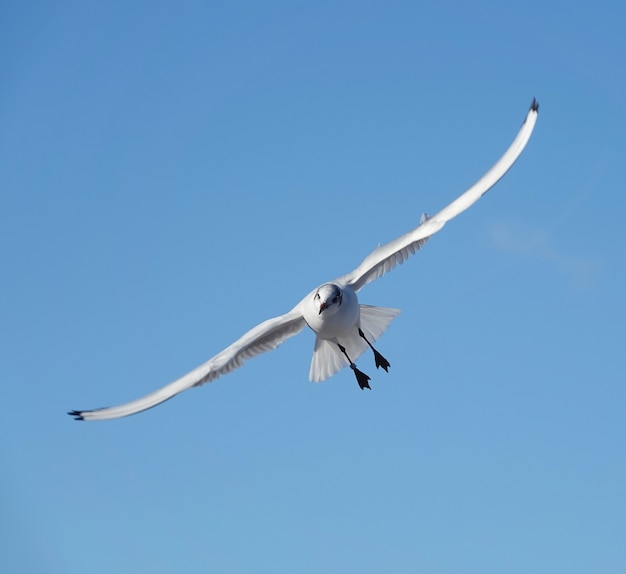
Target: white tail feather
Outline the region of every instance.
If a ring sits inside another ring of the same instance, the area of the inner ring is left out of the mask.
[[[337,342],[316,338],[309,376],[311,382],[320,382],[330,377],[343,368],[349,365],[348,361],[338,347]],[[378,339],[388,327],[393,319],[400,313],[400,309],[364,305],[360,305],[360,327],[368,341],[372,343]],[[369,347],[358,332],[356,327],[348,336],[341,337],[338,342],[342,344],[353,362]]]

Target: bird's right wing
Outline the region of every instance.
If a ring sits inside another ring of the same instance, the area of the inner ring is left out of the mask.
[[[454,201],[430,218],[423,216],[419,226],[399,238],[377,248],[352,272],[337,279],[338,284],[351,287],[356,291],[395,267],[398,263],[402,263],[412,254],[419,250],[428,239],[442,228],[447,222],[467,209],[485,194],[511,167],[523,151],[533,131],[538,115],[538,101],[533,100],[524,122],[513,142],[496,164],[472,186]]]
[[[151,408],[171,398],[175,395],[187,389],[213,380],[220,376],[240,367],[244,361],[257,355],[274,349],[286,339],[299,333],[306,324],[298,305],[293,310],[286,314],[265,321],[250,330],[234,343],[206,362],[182,377],[154,392],[136,400],[117,406],[92,410],[72,411],[67,413],[79,420],[102,420],[119,418],[134,414]]]

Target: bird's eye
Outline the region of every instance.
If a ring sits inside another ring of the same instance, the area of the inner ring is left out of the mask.
[[[335,296],[332,301],[334,302],[332,303],[337,303],[339,299],[339,297],[337,296]]]

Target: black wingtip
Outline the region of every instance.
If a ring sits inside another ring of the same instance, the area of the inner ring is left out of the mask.
[[[74,419],[74,420],[83,421],[84,419],[80,411],[72,410],[73,411],[69,411],[67,414],[75,418]]]
[[[539,108],[539,103],[536,98],[533,98],[530,108],[533,111],[538,112]]]

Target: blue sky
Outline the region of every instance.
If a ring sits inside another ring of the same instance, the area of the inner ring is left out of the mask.
[[[626,82],[623,2],[385,2],[63,2],[5,3],[0,24],[0,282],[2,367],[0,569],[4,572],[435,573],[622,573],[626,567],[625,233]],[[435,213],[483,174],[512,141],[534,96],[541,102],[539,121],[525,153],[495,189],[431,240],[417,256],[361,292],[360,301],[404,310],[377,345],[392,364],[389,374],[375,371],[364,356],[358,364],[372,375],[372,392],[360,392],[349,369],[318,385],[307,380],[314,335],[307,331],[223,378],[134,417],[99,423],[75,423],[65,411],[122,403],[160,387],[209,358],[258,322],[289,310],[308,290],[355,267],[376,246],[414,227],[422,212]]]

